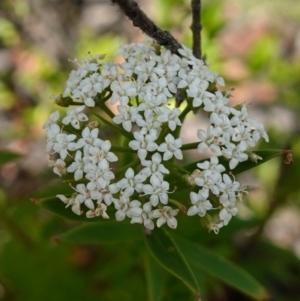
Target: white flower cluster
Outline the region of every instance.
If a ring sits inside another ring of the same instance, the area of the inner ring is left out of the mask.
[[[246,106],[231,108],[228,104],[228,95],[216,90],[216,84],[223,86],[225,81],[216,73],[211,71],[203,61],[195,58],[190,50],[184,46],[179,50],[180,55],[172,54],[169,50],[162,48],[148,40],[122,46],[119,53],[124,59],[124,63],[102,62],[104,56],[90,57],[78,63],[78,69],[71,72],[61,99],[67,99],[75,108],[67,111],[66,116],[61,119],[59,111],[53,112],[44,126],[47,133],[47,151],[49,155],[49,164],[58,176],[67,176],[73,173],[75,194],[69,196],[57,195],[77,215],[85,213],[88,218],[100,216],[108,219],[107,206],[113,206],[115,210],[115,217],[119,222],[127,217],[131,219],[131,223],[140,223],[150,230],[154,229],[155,223],[159,227],[166,223],[170,228],[176,228],[179,209],[174,207],[179,201],[168,199],[172,188],[166,178],[171,176],[175,165],[174,159],[183,160],[182,150],[183,138],[179,137],[179,130],[186,114],[179,108],[171,106],[171,102],[180,94],[185,96],[186,103],[181,105],[188,111],[202,109],[210,115],[210,125],[206,130],[200,129],[196,132],[200,141],[197,148],[200,154],[209,150],[214,153],[210,160],[197,164],[198,169],[188,176],[187,183],[191,184],[190,203],[189,208],[186,214],[190,216],[198,214],[203,219],[211,209],[219,214],[219,222],[210,224],[209,228],[217,232],[222,225],[227,225],[232,216],[237,214],[236,200],[242,197],[246,189],[227,174],[224,166],[219,163],[217,155],[222,155],[229,160],[230,169],[234,169],[239,163],[248,159],[248,148],[253,147],[261,137],[269,140],[262,124],[248,116]],[[119,160],[113,151],[122,153],[122,147],[114,148],[110,141],[101,139],[101,130],[96,116],[101,115],[101,110],[111,116],[111,125],[128,139],[127,149],[137,157],[121,174],[114,173],[111,163]],[[111,106],[116,105],[118,114],[114,115],[106,104],[107,99]]]

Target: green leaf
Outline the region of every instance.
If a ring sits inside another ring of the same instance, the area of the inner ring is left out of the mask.
[[[3,165],[8,162],[12,161],[21,157],[22,157],[21,155],[14,152],[13,152],[6,150],[0,150],[0,166]]]
[[[154,258],[150,253],[148,250],[146,253],[146,279],[148,295],[148,300],[151,301],[157,301],[161,300],[163,291],[164,284],[163,279],[163,273],[164,271],[162,267]]]
[[[95,223],[96,222],[103,222],[103,217],[87,218],[83,213],[82,215],[78,215],[73,212],[70,207],[66,208],[64,207],[66,206],[59,198],[55,197],[51,197],[49,198],[35,199],[31,199],[32,202],[56,214],[67,219],[78,221],[91,222]],[[107,211],[107,212],[109,216],[114,212],[111,212]]]
[[[262,158],[262,160],[257,160],[257,164],[249,159],[246,161],[239,163],[239,164],[235,169],[231,170],[230,170],[229,165],[229,160],[221,156],[218,157],[219,161],[219,163],[224,165],[227,171],[230,171],[234,174],[235,175],[245,171],[251,169],[268,161],[276,157],[287,155],[290,151],[286,150],[276,149],[271,150],[251,151]],[[199,163],[203,162],[207,160],[207,157],[206,159],[187,164],[189,165],[184,166],[184,168],[190,172],[193,172],[197,167],[197,163]]]
[[[58,241],[70,243],[96,244],[100,243],[122,241],[126,240],[142,238],[142,227],[139,225],[133,225],[128,223],[124,221],[120,222],[113,220],[115,221],[104,221],[101,223],[94,223],[84,224],[77,227],[62,234],[57,237]]]
[[[167,233],[161,229],[157,228],[149,235],[145,237],[147,246],[150,252],[153,256],[165,269],[185,283],[195,294],[199,294],[199,289],[198,284],[190,267],[187,261],[178,249],[175,243]]]
[[[213,251],[204,248],[194,243],[179,236],[171,235],[178,248],[183,255],[187,260],[195,274],[202,274],[204,272],[218,278],[229,285],[250,296],[258,300],[265,300],[268,295],[266,289],[244,270]]]

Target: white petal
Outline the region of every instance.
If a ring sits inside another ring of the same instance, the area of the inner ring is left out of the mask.
[[[173,217],[167,220],[168,227],[169,226],[171,228],[175,229],[177,226],[177,221],[175,217]]]
[[[84,202],[86,206],[90,209],[94,209],[95,207],[93,201],[90,199],[86,199],[88,200],[84,200],[86,201]]]
[[[157,226],[160,227],[164,224],[165,224],[167,220],[166,219],[165,217],[160,217],[157,221]]]
[[[115,215],[115,217],[117,221],[121,221],[124,220],[125,216],[126,216],[125,212],[124,212],[120,210],[118,210]]]
[[[197,206],[193,206],[189,208],[187,214],[189,216],[193,216],[197,214],[198,213],[198,209]]]
[[[167,150],[167,152],[166,150],[163,156],[163,160],[166,161],[172,158],[173,157],[173,153],[171,151]]]

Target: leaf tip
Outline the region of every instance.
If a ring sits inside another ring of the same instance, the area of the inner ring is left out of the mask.
[[[261,299],[259,300],[264,301],[275,301],[275,299],[267,292],[265,292],[264,295],[265,296]]]
[[[61,241],[59,237],[55,236],[53,238],[52,236],[52,240],[51,238],[52,242],[56,243],[60,243]]]

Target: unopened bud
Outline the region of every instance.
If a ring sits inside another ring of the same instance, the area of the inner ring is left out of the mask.
[[[97,121],[93,121],[89,122],[87,126],[88,126],[89,130],[90,129],[98,128],[100,125],[101,124]]]
[[[72,103],[73,102],[72,98],[68,97],[62,97],[62,94],[57,94],[59,95],[54,96],[55,103],[60,106],[63,107],[69,107]]]
[[[262,157],[261,157],[254,153],[250,153],[249,155],[249,159],[254,162],[257,163],[258,160],[262,160]]]
[[[183,176],[183,178],[186,182],[187,184],[191,186],[195,186],[196,185],[195,180],[195,178],[200,177],[202,173],[201,170],[197,169],[196,170],[195,169],[191,175],[187,175]]]

